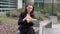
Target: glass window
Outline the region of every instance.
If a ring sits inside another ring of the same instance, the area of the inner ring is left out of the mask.
[[[0,8],[16,8],[18,7],[14,7],[4,6],[0,6]]]
[[[42,0],[34,0],[37,1],[44,1]]]
[[[7,6],[0,6],[0,8],[7,8]]]
[[[2,5],[8,5],[8,3],[0,3]]]
[[[0,11],[1,13],[1,9]]]
[[[59,1],[60,1],[60,0],[56,0]]]

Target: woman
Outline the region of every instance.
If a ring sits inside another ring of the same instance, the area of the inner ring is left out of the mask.
[[[35,32],[33,28],[32,27],[35,21],[37,20],[34,16],[34,6],[32,4],[28,4],[27,6],[26,4],[26,7],[25,11],[20,14],[18,22],[20,34],[35,34]]]

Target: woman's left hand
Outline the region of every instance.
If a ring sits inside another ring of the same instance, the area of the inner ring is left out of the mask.
[[[28,15],[27,14],[27,19],[25,19],[29,22],[34,22],[38,20],[31,17]]]
[[[37,19],[31,18],[31,17],[26,20],[32,22],[33,22],[37,21]]]
[[[30,22],[34,22],[38,20],[36,19],[31,19]]]

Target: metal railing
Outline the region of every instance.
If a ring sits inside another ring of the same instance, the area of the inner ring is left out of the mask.
[[[46,28],[52,28],[52,24],[51,20],[43,20],[45,21],[40,21],[39,33],[40,34],[44,34],[45,27]]]

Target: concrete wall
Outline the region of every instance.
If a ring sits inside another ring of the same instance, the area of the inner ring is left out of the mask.
[[[18,9],[22,8],[22,0],[18,0]]]

